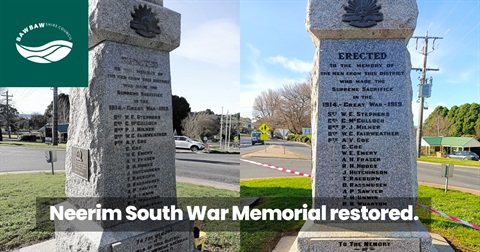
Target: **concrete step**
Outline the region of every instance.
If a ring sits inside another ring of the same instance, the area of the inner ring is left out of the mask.
[[[296,252],[296,236],[285,236],[281,238],[281,239],[277,244],[275,248],[271,251],[274,252]],[[431,252],[455,252],[453,249],[443,237],[437,234],[431,233],[430,234],[432,237],[433,251]]]

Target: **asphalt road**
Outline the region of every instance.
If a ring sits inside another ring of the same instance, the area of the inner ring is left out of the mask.
[[[471,189],[475,190],[480,191],[480,168],[476,168],[460,166],[455,166],[454,171],[453,177],[449,179],[449,186]],[[417,165],[417,174],[420,182],[423,182],[444,185],[445,183],[445,178],[441,177],[441,173],[440,164],[434,164],[430,163],[418,162]]]
[[[226,185],[226,188],[239,187],[239,179],[240,175],[239,166],[239,155],[231,154],[214,154],[194,153],[190,151],[177,150],[176,155],[176,173],[177,177],[181,177],[185,181],[193,180],[203,182],[202,184]],[[44,151],[49,149],[39,149],[15,147],[0,147],[0,173],[5,172],[51,171],[51,164],[46,162]],[[54,167],[55,171],[65,171],[65,150],[57,150],[57,157],[58,161],[54,163]]]
[[[454,172],[453,178],[449,178],[449,186],[475,190],[480,191],[480,168],[475,168],[460,166],[456,166]],[[246,162],[241,162],[240,171],[240,179],[246,179],[280,177],[297,177],[299,176],[288,173],[279,171]],[[293,170],[309,174],[311,173],[311,165],[310,160],[294,159],[270,158],[250,157],[249,160]],[[418,181],[432,184],[445,185],[445,178],[441,177],[440,170],[440,164],[433,164],[431,163],[417,162],[417,171]],[[287,143],[286,148],[288,150],[306,156],[310,156],[310,146],[299,143]],[[241,146],[241,155],[243,155],[264,149],[264,146],[260,145],[251,146],[251,142],[250,145],[246,144]],[[266,144],[281,144],[280,141],[266,141]],[[246,143],[249,139],[245,139]]]
[[[48,151],[50,149],[36,149],[32,148],[12,147],[0,147],[0,172],[9,172],[32,171],[51,171],[51,164],[46,162],[45,151]],[[55,150],[57,153],[57,162],[54,163],[54,170],[64,171],[65,167],[65,150]]]
[[[177,151],[176,158],[177,177],[198,180],[208,183],[224,184],[230,186],[238,187],[240,179],[264,178],[269,177],[296,177],[297,175],[287,173],[244,162],[239,162],[239,155],[229,154],[213,154],[193,153],[189,151]],[[51,171],[51,164],[46,162],[44,152],[49,149],[33,149],[17,147],[0,147],[0,173],[5,172]],[[480,168],[475,168],[456,166],[453,178],[449,178],[449,185],[451,186],[476,190],[480,191]],[[294,170],[310,174],[311,170],[309,160],[273,158],[250,158],[250,160]],[[417,164],[418,176],[419,181],[422,182],[444,185],[445,179],[440,176],[440,164],[422,163]],[[310,155],[310,149],[307,145],[289,142],[286,146],[287,150],[309,157]],[[65,151],[57,150],[57,157],[58,161],[54,163],[55,172],[64,170],[65,158]],[[241,149],[241,155],[261,150],[265,147],[262,145],[251,146],[251,144],[242,144]],[[266,144],[284,144],[280,141],[267,141]]]
[[[213,183],[218,185],[225,184],[231,187],[239,187],[240,167],[238,154],[217,154],[195,153],[187,151],[177,151],[176,156],[176,177],[205,181],[207,183]]]
[[[309,145],[302,143],[285,141],[281,140],[271,140],[265,141],[265,145],[258,144],[252,145],[249,137],[246,137],[241,139],[241,150],[240,148],[241,155],[243,155],[265,149],[265,146],[274,145],[282,146],[283,148],[284,144],[287,151],[288,150],[302,155],[307,157],[311,157],[311,150],[309,146]]]

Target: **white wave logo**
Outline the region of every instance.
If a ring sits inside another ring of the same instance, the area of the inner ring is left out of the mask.
[[[16,46],[18,52],[25,58],[33,62],[45,64],[43,63],[51,63],[59,61],[64,58],[69,54],[72,48],[73,43],[63,40],[56,40],[37,47],[28,47],[17,43]]]

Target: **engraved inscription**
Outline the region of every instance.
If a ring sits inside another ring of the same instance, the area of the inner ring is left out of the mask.
[[[410,249],[408,251],[416,252],[420,252],[420,239],[416,238],[391,239],[385,238],[353,238],[349,239],[345,238],[338,238],[335,240],[318,238],[320,239],[312,239],[312,251],[319,251],[325,248],[330,248],[329,251],[344,252],[376,251],[393,251],[401,247]]]
[[[392,155],[384,148],[378,148],[379,143],[394,143],[406,135],[396,127],[392,127],[407,104],[395,94],[401,90],[397,84],[405,79],[405,66],[397,63],[393,52],[385,51],[369,51],[365,50],[357,51],[355,47],[347,48],[338,47],[337,51],[330,52],[335,57],[326,57],[322,64],[320,75],[320,83],[326,83],[325,94],[320,98],[319,109],[322,115],[318,119],[325,128],[319,128],[319,134],[323,135],[329,149],[336,150],[338,154],[330,164],[340,168],[337,179],[341,184],[339,196],[343,199],[340,206],[347,207],[376,206],[389,207],[385,200],[387,189],[394,173],[389,172],[391,159],[386,158]],[[391,100],[384,98],[391,96]]]
[[[124,173],[126,182],[124,194],[127,200],[126,204],[144,208],[156,205],[161,201],[158,191],[161,180],[161,154],[154,144],[168,141],[165,120],[170,117],[171,107],[166,105],[165,99],[170,95],[170,81],[162,71],[161,62],[148,59],[139,59],[129,56],[121,55],[116,66],[110,69],[108,75],[111,82],[115,83],[112,94],[118,97],[115,103],[109,104],[108,109],[111,115],[113,127],[112,135],[114,148],[117,153],[122,153],[124,161],[121,169]]]
[[[170,228],[166,229],[167,230],[153,232],[147,235],[142,235],[133,239],[126,241],[117,243],[112,245],[112,251],[115,252],[144,252],[151,251],[162,252],[181,251],[185,251],[186,248],[191,248],[188,245],[189,236],[188,232],[182,232],[174,231]]]

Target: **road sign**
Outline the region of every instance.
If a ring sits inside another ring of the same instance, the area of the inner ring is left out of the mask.
[[[260,140],[269,140],[268,135],[266,133],[262,133],[260,136]]]
[[[258,128],[261,132],[265,134],[266,133],[271,129],[264,123],[265,124],[263,124]]]
[[[283,137],[285,137],[287,134],[289,130],[287,129],[278,129],[278,130]]]

